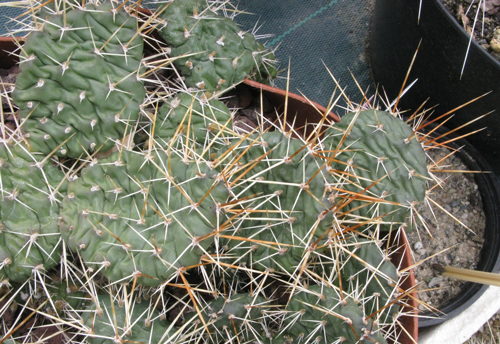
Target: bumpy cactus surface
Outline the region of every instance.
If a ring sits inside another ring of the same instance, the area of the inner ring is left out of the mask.
[[[205,100],[202,95],[183,93],[178,96],[165,103],[160,109],[156,118],[156,123],[153,137],[156,143],[163,147],[174,144],[178,138],[185,143],[186,136],[190,140],[206,147],[209,146],[216,136],[221,141],[225,140],[225,135],[220,135],[222,130],[228,132],[227,128],[231,128],[231,116],[230,111],[224,103],[216,99]],[[223,130],[225,126],[227,130]]]
[[[159,318],[160,315],[158,311],[152,311],[148,302],[144,301],[139,303],[134,300],[131,302],[115,296],[111,301],[109,295],[104,294],[100,294],[97,301],[91,306],[89,310],[82,315],[83,324],[87,327],[88,334],[87,341],[90,344],[104,344],[112,342],[119,343],[131,342],[134,343],[170,343],[174,338],[174,331],[168,322]]]
[[[334,343],[336,342],[348,344],[352,344],[365,341],[381,343],[387,343],[373,319],[366,320],[368,315],[360,302],[350,298],[342,299],[339,295],[339,291],[329,287],[311,286],[310,288],[294,296],[287,309],[286,330],[272,341],[278,343],[288,343],[300,341],[309,342]]]
[[[103,151],[112,147],[117,139],[121,139],[128,125],[137,119],[139,114],[139,106],[143,101],[145,91],[142,82],[138,80],[143,50],[143,41],[138,32],[137,20],[122,9],[114,9],[110,1],[98,6],[86,3],[85,8],[78,8],[49,16],[44,22],[43,29],[31,33],[23,46],[23,60],[20,66],[21,72],[16,83],[13,99],[20,109],[19,114],[26,121],[23,125],[23,130],[32,150],[48,154],[55,150],[58,155],[76,158],[98,149]]]
[[[315,158],[302,140],[290,138],[278,131],[263,134],[258,138],[253,137],[242,144],[236,154],[245,152],[238,161],[242,166],[252,166],[250,170],[244,169],[233,176],[235,180],[230,180],[232,192],[240,197],[256,194],[262,195],[250,205],[256,212],[254,216],[249,216],[249,220],[256,218],[255,222],[244,227],[233,234],[254,239],[255,245],[249,248],[247,243],[232,239],[228,240],[229,253],[248,259],[252,258],[255,266],[283,269],[290,272],[296,269],[302,261],[305,248],[315,243],[319,238],[328,239],[328,235],[324,237],[332,225],[333,213],[329,211],[331,205],[328,200],[328,187],[333,181],[321,159]],[[278,242],[276,246],[265,244],[259,246],[259,240],[267,242]],[[253,226],[258,226],[261,230],[256,230]]]
[[[60,201],[66,190],[64,176],[53,163],[43,155],[30,153],[25,144],[9,145],[5,143],[0,145],[0,188],[2,195],[0,202],[0,274],[12,281],[23,282],[27,279],[37,270],[41,272],[59,264],[62,244],[58,224],[60,205]]]
[[[67,197],[63,200],[61,215],[61,233],[71,249],[79,252],[86,263],[104,265],[103,274],[113,281],[127,281],[137,276],[142,284],[156,286],[174,277],[178,268],[196,265],[211,243],[204,238],[217,228],[222,219],[218,214],[216,200],[223,203],[227,197],[227,190],[221,185],[217,185],[216,173],[206,165],[199,165],[162,152],[154,152],[150,155],[129,151],[121,151],[84,169],[80,178],[69,183]]]
[[[172,56],[178,57],[174,62],[185,78],[186,86],[195,87],[211,92],[223,90],[239,82],[249,75],[254,76],[260,82],[276,76],[276,69],[271,63],[274,59],[273,54],[266,50],[262,44],[258,42],[252,34],[243,31],[230,19],[218,14],[221,5],[219,1],[193,0],[176,0],[164,5],[165,9],[160,8],[160,17],[165,21],[164,27],[160,32],[171,49]]]
[[[230,341],[233,338],[238,338],[245,341],[255,340],[259,338],[261,331],[266,331],[265,314],[265,310],[271,307],[269,303],[262,296],[246,294],[237,294],[229,296],[228,298],[221,296],[214,300],[208,302],[202,313],[203,320],[209,330],[214,332],[213,340],[218,343]],[[197,314],[192,313],[187,319],[195,318],[198,323],[201,323]],[[255,333],[254,328],[258,330],[259,336]]]
[[[368,110],[357,113],[347,113],[340,122],[328,130],[324,142],[327,149],[335,152],[332,161],[331,167],[335,174],[343,179],[343,187],[346,191],[340,191],[335,194],[340,205],[344,211],[360,217],[360,221],[379,218],[386,223],[386,228],[391,225],[398,226],[406,223],[412,209],[425,199],[426,185],[429,178],[425,153],[413,130],[403,121],[386,112],[374,110]],[[352,200],[352,193],[362,193],[357,199]],[[373,199],[377,200],[374,206]]]

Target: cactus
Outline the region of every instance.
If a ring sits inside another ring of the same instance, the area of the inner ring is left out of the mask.
[[[153,138],[161,147],[174,146],[177,139],[181,139],[181,143],[185,144],[185,137],[198,144],[206,147],[213,144],[214,138],[219,136],[224,127],[231,128],[231,115],[229,110],[225,104],[219,100],[215,99],[203,99],[203,95],[199,96],[195,94],[186,93],[182,93],[165,103],[160,109],[156,118]],[[217,140],[224,140],[224,135]],[[224,131],[228,132],[228,128]]]
[[[312,286],[302,292],[295,295],[286,311],[287,320],[284,325],[285,330],[273,340],[273,343],[308,342],[335,343],[353,344],[365,341],[381,343],[387,343],[373,319],[366,319],[369,315],[364,311],[362,302],[350,298],[340,299],[338,291],[328,287]]]
[[[231,341],[232,337],[240,340],[247,341],[258,339],[260,336],[256,334],[267,330],[264,320],[265,309],[270,307],[269,302],[259,295],[241,294],[243,295],[236,294],[227,298],[221,297],[208,302],[201,315],[208,330],[214,334],[210,339],[217,343]],[[186,320],[194,319],[201,324],[200,318],[197,313],[192,313]]]
[[[87,342],[90,344],[103,344],[112,342],[119,343],[129,342],[138,343],[170,343],[174,338],[174,331],[171,326],[166,320],[162,320],[158,311],[152,310],[147,302],[136,302],[125,299],[104,294],[100,294],[94,304],[90,307],[88,311],[82,313],[82,321],[88,332]]]
[[[327,130],[326,137],[324,143],[328,150],[332,150],[336,153],[332,158],[331,168],[333,172],[342,183],[346,192],[335,192],[336,200],[345,212],[353,216],[358,216],[363,221],[380,218],[385,222],[385,227],[402,225],[411,229],[411,223],[407,223],[407,218],[424,199],[429,177],[425,153],[414,131],[403,121],[386,112],[374,110],[367,110],[357,113],[347,113],[338,124]],[[347,192],[362,193],[360,197],[353,201]],[[373,199],[377,200],[374,206]]]
[[[275,55],[265,49],[263,45],[257,42],[252,34],[242,31],[231,19],[217,14],[221,7],[221,1],[193,0],[175,0],[164,5],[164,7],[159,9],[160,16],[164,21],[164,26],[160,33],[171,49],[172,56],[176,57],[174,63],[185,78],[186,85],[210,92],[222,91],[238,83],[248,76],[253,76],[259,81],[265,81],[276,76],[276,70],[272,64]]]
[[[36,272],[41,273],[60,263],[61,245],[61,238],[58,226],[60,202],[62,196],[66,191],[66,185],[63,174],[50,158],[43,155],[30,153],[27,147],[22,143],[8,145],[8,141],[0,144],[0,187],[2,195],[0,207],[0,276],[14,282],[23,282]]]
[[[249,139],[240,145],[240,150],[246,153],[240,158],[238,149],[237,154],[239,164],[253,166],[250,170],[244,169],[242,173],[233,175],[234,181],[230,178],[231,191],[240,198],[256,194],[262,195],[252,206],[257,215],[249,216],[248,220],[254,222],[247,225],[248,229],[238,229],[238,233],[231,234],[251,238],[256,242],[251,248],[251,256],[255,267],[281,269],[290,272],[298,267],[303,258],[304,251],[321,237],[330,230],[333,219],[333,213],[329,211],[329,205],[326,192],[333,179],[329,176],[323,163],[312,154],[303,141],[285,136],[282,132],[277,131],[263,134],[258,138]],[[228,254],[236,254],[240,260],[242,256],[250,259],[248,244],[233,239],[225,243],[228,247]],[[259,246],[259,241],[279,243],[273,247],[267,244]],[[253,217],[266,219],[252,221]],[[255,226],[262,228],[256,231]]]
[[[232,186],[232,192],[242,197],[251,194],[265,195],[255,206],[260,214],[266,214],[266,220],[260,223],[262,230],[256,231],[251,225],[249,230],[237,230],[245,237],[252,237],[256,243],[252,250],[253,261],[268,267],[279,268],[289,272],[297,269],[310,245],[319,246],[338,231],[334,218],[353,223],[364,223],[375,228],[377,219],[387,231],[392,223],[405,224],[412,209],[424,200],[428,175],[425,152],[408,125],[401,120],[381,111],[368,110],[345,115],[340,123],[327,130],[321,142],[323,148],[315,147],[300,140],[287,137],[281,132],[266,133],[241,145],[244,156],[237,161],[243,165],[258,161],[244,176],[243,180]],[[227,244],[230,252],[234,253],[241,247],[248,247],[243,243],[231,239]],[[259,240],[267,242],[277,242],[281,244],[276,247],[258,244]],[[236,180],[243,177],[235,175]]]
[[[2,187],[0,250],[4,263],[0,274],[14,281],[41,284],[50,303],[68,299],[46,271],[60,263],[57,280],[80,285],[87,297],[59,303],[70,306],[69,319],[56,306],[42,313],[76,334],[69,342],[99,343],[110,342],[254,342],[355,343],[362,340],[383,342],[393,334],[394,319],[400,315],[401,275],[388,258],[391,254],[381,249],[382,231],[404,223],[418,202],[424,199],[427,174],[424,151],[413,131],[404,122],[387,113],[371,110],[347,114],[339,125],[310,125],[316,135],[301,137],[274,122],[272,130],[259,128],[250,133],[234,129],[233,114],[218,96],[250,74],[266,80],[276,72],[269,62],[273,57],[252,35],[242,32],[229,18],[219,16],[227,1],[175,0],[163,3],[151,16],[138,16],[133,5],[104,1],[94,3],[58,1],[41,6],[38,18],[44,17],[44,28],[31,34],[22,49],[25,58],[13,95],[22,120],[8,128],[2,123],[5,142],[27,142],[2,146],[0,167]],[[169,47],[146,37],[153,56],[143,56],[143,35],[159,28]],[[172,323],[162,318],[175,313]]]
[[[217,183],[216,173],[207,166],[184,160],[160,151],[153,151],[150,155],[124,150],[82,170],[82,176],[68,184],[68,193],[62,204],[60,229],[63,237],[70,249],[78,252],[86,263],[99,265],[104,275],[112,281],[124,281],[136,277],[142,285],[156,286],[175,277],[177,270],[198,264],[201,257],[210,245],[210,233],[218,228],[220,221],[216,200],[225,201],[227,197],[227,190]]]
[[[20,109],[19,114],[25,121],[22,128],[31,150],[48,154],[54,151],[58,155],[76,158],[97,150],[108,150],[124,135],[128,126],[138,118],[140,105],[145,95],[145,90],[139,78],[143,48],[143,40],[138,33],[137,20],[129,15],[122,9],[115,9],[110,1],[96,6],[91,4],[52,15],[45,21],[42,29],[31,33],[22,48],[23,56],[20,73],[12,97]]]

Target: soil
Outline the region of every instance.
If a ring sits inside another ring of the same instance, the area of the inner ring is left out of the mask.
[[[443,277],[435,267],[435,264],[470,269],[474,269],[479,261],[481,248],[484,241],[485,217],[480,196],[472,174],[468,173],[445,173],[437,171],[433,174],[443,182],[443,187],[435,187],[428,196],[444,209],[440,209],[436,206],[422,205],[418,212],[426,222],[426,226],[421,226],[418,231],[407,234],[412,247],[413,258],[415,262],[421,262],[415,269],[416,280],[419,285],[419,299],[423,302],[419,307],[421,311],[429,310],[424,304],[438,309],[459,294],[466,283],[460,280]],[[440,168],[449,168],[462,171],[468,169],[457,156],[453,155],[439,163]],[[428,150],[429,161],[439,161],[449,155],[450,150],[443,148]]]
[[[476,41],[480,45],[495,58],[500,61],[500,0],[441,0],[443,4],[462,26]],[[472,344],[500,343],[500,310],[465,343]],[[448,285],[447,288],[452,290],[454,286]],[[443,287],[447,281],[443,281]]]
[[[500,0],[441,0],[443,4],[470,35],[473,31],[473,38],[496,59],[500,60]]]

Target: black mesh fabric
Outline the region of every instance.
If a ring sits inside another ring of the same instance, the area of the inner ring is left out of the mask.
[[[370,0],[241,0],[237,3],[239,9],[252,14],[248,15],[241,14],[234,19],[247,30],[252,30],[256,22],[259,28],[256,34],[270,34],[274,36],[262,40],[268,48],[276,49],[276,55],[280,63],[280,69],[286,69],[290,62],[291,70],[290,90],[295,93],[301,93],[326,107],[335,88],[335,84],[328,71],[337,79],[348,97],[354,101],[360,101],[362,98],[353,76],[364,91],[370,85],[370,91],[374,91],[370,78],[367,47],[370,17]],[[286,88],[286,71],[282,71],[280,79],[276,81],[276,87]]]
[[[14,30],[18,30],[22,27],[18,22],[22,19],[18,17],[25,11],[21,8],[9,7],[5,6],[5,4],[12,1],[0,0],[0,36],[9,36],[11,33],[17,36],[24,36],[27,32],[19,32]]]
[[[291,70],[290,91],[302,94],[314,101],[326,106],[335,88],[335,84],[328,71],[337,79],[348,97],[356,102],[362,99],[360,90],[353,79],[353,75],[363,90],[370,86],[370,91],[374,90],[370,78],[367,54],[367,46],[370,15],[370,0],[235,0],[231,1],[239,9],[250,14],[240,14],[234,19],[244,30],[253,31],[257,27],[257,35],[273,35],[260,40],[269,48],[274,50],[279,61],[280,77],[275,82],[275,87],[286,88],[286,70],[290,62]],[[0,35],[4,36],[16,29],[14,18],[22,13],[22,9],[0,6]],[[10,1],[0,0],[0,5]]]

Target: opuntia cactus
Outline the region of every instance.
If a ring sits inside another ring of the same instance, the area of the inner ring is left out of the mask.
[[[229,18],[217,14],[221,6],[221,1],[193,0],[177,0],[164,4],[159,10],[160,16],[164,21],[164,27],[159,31],[171,49],[171,55],[177,58],[173,61],[185,78],[186,85],[210,92],[221,91],[238,83],[248,76],[253,76],[258,81],[265,81],[276,76],[276,70],[274,66],[274,55],[255,39],[253,35],[242,30]]]
[[[204,323],[207,329],[213,333],[210,339],[217,343],[226,342],[234,338],[244,341],[258,340],[262,331],[267,331],[267,325],[265,321],[265,309],[272,309],[272,305],[260,295],[241,294],[236,294],[229,297],[221,296],[214,300],[208,302],[201,315],[203,318],[203,323],[197,314],[194,311],[187,319],[195,319],[200,327]],[[203,333],[198,337],[203,337]]]
[[[156,117],[153,140],[162,147],[175,146],[175,141],[179,139],[186,146],[186,137],[189,146],[189,142],[195,142],[201,147],[215,146],[212,150],[216,150],[220,144],[213,144],[218,141],[225,145],[226,137],[232,127],[230,111],[224,103],[216,99],[205,99],[203,94],[182,93],[171,99],[160,108]]]
[[[87,342],[90,344],[104,344],[112,342],[117,343],[131,342],[138,343],[171,343],[175,338],[175,329],[167,321],[160,318],[159,312],[151,309],[149,303],[145,301],[138,303],[135,299],[129,300],[104,294],[99,294],[98,298],[90,308],[82,314],[83,323],[87,329]]]
[[[62,248],[62,241],[58,227],[60,204],[62,197],[66,192],[66,184],[63,174],[49,156],[30,152],[25,143],[12,141],[0,143],[0,188],[2,196],[0,202],[0,276],[14,282],[24,282],[37,271],[43,272],[60,263],[60,256]]]
[[[205,164],[199,164],[159,151],[153,151],[150,155],[125,150],[116,152],[108,158],[82,170],[81,177],[68,184],[68,192],[62,204],[60,230],[70,249],[77,251],[87,264],[96,264],[102,268],[102,273],[112,281],[128,281],[137,278],[139,283],[155,287],[175,277],[179,269],[197,265],[213,240],[210,235],[222,221],[216,201],[223,202],[227,199],[227,191],[222,184],[218,184],[217,173]]]
[[[368,221],[372,219],[378,219],[385,223],[385,227],[404,225],[410,229],[412,224],[407,222],[408,217],[425,198],[426,186],[429,179],[425,152],[414,131],[402,120],[387,112],[372,110],[347,113],[338,124],[327,130],[325,135],[324,144],[327,150],[334,152],[330,158],[330,165],[331,173],[336,176],[343,190],[337,190],[333,193],[332,197],[347,215],[353,217],[359,217],[359,221]],[[353,193],[360,195],[353,199]]]
[[[265,81],[276,72],[269,60],[275,59],[252,35],[241,31],[231,19],[219,15],[228,1],[178,0],[163,2],[154,13],[141,15],[133,5],[105,1],[88,3],[63,0],[40,6],[38,20],[43,15],[44,28],[31,34],[23,48],[24,60],[13,95],[21,119],[9,132],[9,141],[0,150],[3,230],[0,234],[0,258],[5,262],[0,274],[14,281],[49,283],[50,273],[36,280],[31,274],[61,264],[59,278],[67,283],[78,281],[87,296],[71,307],[71,321],[63,317],[57,309],[49,314],[87,343],[122,342],[213,342],[316,343],[375,341],[385,343],[398,316],[402,275],[389,260],[390,253],[381,249],[383,229],[396,229],[407,220],[413,206],[424,199],[427,176],[424,151],[413,132],[403,121],[387,113],[371,110],[347,114],[339,125],[308,125],[305,138],[277,123],[242,132],[233,127],[233,114],[219,96],[250,74]],[[143,37],[159,28],[168,46],[149,36],[146,40],[154,58],[143,56]],[[165,321],[168,312],[174,313],[172,322]],[[41,246],[42,235],[49,246]]]
[[[370,315],[365,310],[362,301],[347,297],[341,298],[338,291],[330,287],[322,287],[316,285],[294,295],[286,310],[286,320],[283,325],[284,330],[272,341],[278,343],[304,342],[333,343],[337,342],[351,344],[367,341],[383,344],[387,342],[374,318],[367,319]]]
[[[43,19],[43,28],[31,33],[22,48],[21,72],[16,83],[13,98],[18,107],[20,116],[24,121],[22,128],[31,150],[48,154],[54,151],[57,155],[77,158],[98,150],[104,151],[110,148],[133,126],[139,115],[139,107],[145,97],[145,90],[140,79],[141,63],[143,51],[143,39],[138,33],[137,20],[122,9],[114,8],[112,2],[105,2],[97,6],[91,4],[52,15]]]

